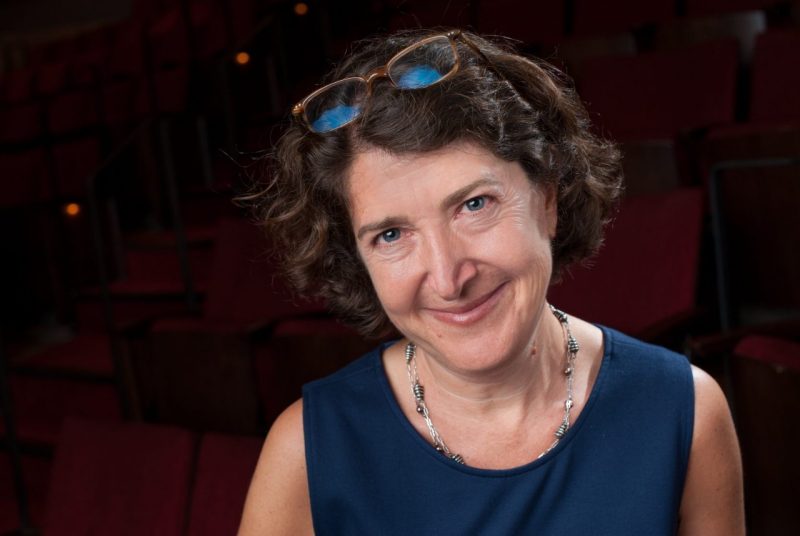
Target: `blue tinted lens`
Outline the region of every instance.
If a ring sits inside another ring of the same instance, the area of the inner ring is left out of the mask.
[[[432,66],[424,65],[411,68],[401,75],[399,79],[396,83],[399,88],[406,89],[413,89],[427,87],[437,82],[442,79],[443,75]]]
[[[340,127],[353,119],[359,115],[361,111],[361,107],[357,105],[352,106],[346,105],[338,105],[322,112],[318,118],[312,122],[311,126],[315,132],[322,133],[330,131]]]

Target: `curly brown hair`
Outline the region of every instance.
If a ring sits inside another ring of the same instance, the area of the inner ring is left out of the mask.
[[[367,336],[381,336],[392,330],[356,248],[348,207],[347,188],[348,171],[356,154],[372,147],[398,154],[431,152],[461,140],[476,143],[503,160],[519,162],[532,182],[557,185],[558,225],[552,245],[554,281],[566,266],[590,258],[601,245],[604,224],[610,220],[621,193],[622,176],[619,153],[614,144],[591,133],[589,119],[569,79],[548,63],[520,56],[511,45],[464,32],[464,36],[480,53],[458,40],[459,71],[438,85],[412,91],[399,89],[379,81],[365,113],[350,125],[325,134],[314,134],[299,120],[289,125],[271,154],[266,181],[245,199],[255,204],[257,216],[275,243],[288,277],[301,294],[324,298],[333,312]],[[366,73],[385,64],[397,52],[423,38],[443,32],[416,30],[363,41],[329,76],[329,81]]]

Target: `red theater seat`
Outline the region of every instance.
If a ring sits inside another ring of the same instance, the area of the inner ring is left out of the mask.
[[[514,0],[479,1],[477,11],[477,28],[481,33],[500,35],[518,39],[527,44],[541,44],[550,45],[558,42],[564,37],[565,11],[564,0],[542,0],[521,2]]]
[[[102,155],[100,141],[94,137],[89,137],[60,143],[53,148],[53,155],[57,171],[57,177],[59,192],[63,196],[77,198],[86,196],[89,176],[96,171],[101,163]]]
[[[69,66],[66,61],[56,63],[54,62],[41,64],[37,69],[36,78],[36,92],[38,95],[47,96],[56,94],[65,89],[68,83],[68,74]]]
[[[45,456],[25,455],[21,457],[21,470],[32,524],[36,527],[40,527],[44,518],[46,497],[50,476],[51,460]],[[11,461],[6,450],[1,450],[0,455],[0,534],[8,536],[17,534],[20,527],[19,510],[13,484],[13,477]]]
[[[14,410],[19,438],[26,443],[49,446],[55,445],[59,431],[65,419],[72,417],[99,419],[110,422],[119,421],[121,417],[119,399],[114,385],[51,377],[39,377],[31,375],[15,374],[9,383],[14,401]]]
[[[189,90],[190,72],[187,66],[183,65],[160,69],[153,74],[157,111],[164,113],[178,113],[186,110],[189,102]]]
[[[692,17],[734,12],[746,10],[770,8],[775,6],[781,2],[781,0],[685,0],[686,10],[687,15]]]
[[[163,536],[182,536],[189,497],[194,438],[188,431],[167,427],[133,423],[100,423],[88,421],[71,420],[65,423],[60,437],[53,466],[44,533],[48,536],[97,535],[133,536],[156,534]]]
[[[41,106],[37,103],[26,103],[12,104],[5,106],[0,106],[0,144],[5,143],[22,143],[31,141],[42,135]]]
[[[722,40],[676,50],[647,53],[631,57],[612,57],[587,60],[583,65],[578,83],[580,95],[586,103],[592,117],[602,131],[622,141],[671,138],[684,131],[734,122],[734,116],[739,52],[736,40]]]
[[[800,30],[772,30],[761,35],[757,39],[751,77],[751,93],[750,120],[761,122],[800,122],[800,59]]]
[[[99,115],[98,96],[96,92],[90,89],[72,91],[56,95],[48,102],[47,126],[50,133],[59,135],[96,126],[99,124]]]
[[[796,454],[800,448],[800,429],[794,425],[800,406],[800,342],[756,334],[742,339],[735,349],[731,364],[732,399],[741,444],[745,478],[745,494],[749,535],[794,534],[800,529],[797,513],[797,502],[794,494],[800,474],[800,463]]]
[[[761,11],[745,11],[710,17],[679,19],[671,23],[659,26],[655,32],[654,41],[655,48],[660,50],[679,48],[715,40],[731,38],[736,39],[739,44],[741,60],[746,64],[750,64],[757,35],[764,31],[767,26],[767,16]]]
[[[332,319],[285,320],[276,325],[267,344],[258,346],[255,350],[255,372],[258,384],[260,403],[266,422],[270,423],[288,406],[301,397],[303,384],[331,374],[365,353],[375,346],[376,341],[367,341],[353,330]]]
[[[0,207],[29,204],[43,201],[49,197],[49,186],[47,182],[47,173],[44,150],[40,149],[34,149],[17,153],[0,153],[0,176],[4,177],[0,183]]]
[[[0,80],[0,100],[9,103],[15,103],[29,100],[33,94],[33,87],[35,71],[32,67],[21,69],[17,69],[5,72]]]
[[[251,433],[259,430],[259,409],[252,363],[254,346],[270,334],[272,326],[279,320],[298,316],[319,315],[323,310],[320,304],[295,301],[281,283],[269,253],[269,244],[259,229],[246,220],[227,219],[222,221],[217,237],[207,293],[201,317],[160,320],[154,324],[151,333],[151,354],[140,361],[140,378],[148,411],[160,419],[202,429],[236,433]]]
[[[234,535],[237,531],[250,481],[257,463],[263,439],[243,436],[230,436],[215,434],[205,434],[202,439],[195,472],[188,531],[188,536],[213,536]]]
[[[634,335],[650,338],[657,336],[695,314],[702,219],[704,208],[703,192],[698,189],[679,189],[668,193],[628,198],[623,204],[618,215],[607,230],[605,243],[590,268],[574,267],[564,274],[562,282],[550,287],[549,298],[554,305],[581,318],[613,327]]]
[[[574,0],[574,33],[579,35],[604,34],[628,31],[643,25],[651,23],[661,23],[672,20],[675,16],[675,0],[654,0],[643,2],[636,0]]]
[[[392,31],[404,28],[434,27],[438,26],[453,27],[467,27],[470,22],[470,4],[463,0],[443,2],[419,1],[407,1],[401,0],[390,2],[396,11],[392,16],[390,23],[390,30]]]

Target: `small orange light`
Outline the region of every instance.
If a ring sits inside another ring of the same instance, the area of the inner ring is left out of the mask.
[[[238,52],[235,57],[235,60],[237,64],[242,65],[246,65],[250,62],[251,58],[248,52],[242,51],[243,52]]]
[[[303,16],[307,14],[309,9],[308,5],[304,2],[299,2],[295,4],[294,9],[295,14],[299,16]]]
[[[76,203],[69,203],[64,206],[64,211],[66,215],[71,217],[75,217],[79,215],[81,211],[81,206]]]

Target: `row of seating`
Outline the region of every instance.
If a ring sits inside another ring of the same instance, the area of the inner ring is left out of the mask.
[[[0,205],[12,205],[46,199],[51,196],[82,197],[85,193],[85,177],[98,166],[101,159],[122,135],[149,114],[182,111],[191,105],[189,89],[196,70],[191,68],[191,41],[182,29],[181,10],[174,6],[149,24],[177,43],[163,44],[136,18],[113,27],[102,27],[75,42],[84,44],[58,48],[69,52],[51,53],[40,64],[0,76],[0,147],[6,143],[7,150],[0,150],[0,169],[15,180],[0,192]],[[739,55],[734,42],[704,43],[673,50],[639,54],[632,35],[618,34],[609,41],[565,41],[552,59],[565,62],[568,70],[578,78],[579,89],[605,132],[620,140],[670,136],[676,131],[722,125],[745,118],[751,121],[782,120],[799,108],[790,84],[778,83],[799,69],[791,68],[798,56],[798,31],[774,29],[762,34],[767,22],[762,12],[734,13],[722,30],[709,31],[711,24],[703,19],[683,42],[727,36],[737,39]],[[219,42],[218,52],[232,49],[229,41],[202,38],[201,24],[195,37],[204,43]],[[752,57],[752,78],[742,78],[739,59]],[[190,3],[189,7],[208,14],[219,8],[206,3]],[[680,31],[662,31],[668,49]],[[492,6],[491,13],[504,13],[501,7]]]
[[[722,128],[745,120],[763,126],[797,120],[800,115],[800,100],[791,89],[800,48],[800,30],[769,30],[756,37],[748,78],[740,63],[740,45],[732,39],[707,42],[673,50],[629,55],[613,55],[594,58],[572,58],[572,69],[577,77],[578,88],[600,130],[620,141],[637,141],[653,139],[670,139],[680,134],[695,133],[701,129]],[[103,136],[82,135],[64,139],[49,150],[38,145],[0,154],[0,168],[6,176],[14,178],[0,191],[0,205],[17,205],[50,198],[53,194],[75,198],[85,196],[86,178],[97,166],[108,144]],[[19,104],[0,112],[7,114],[5,142],[31,139],[44,130],[56,135],[100,125],[100,117],[114,124],[118,119],[130,125],[143,118],[152,107],[134,105],[124,99],[117,102],[119,114],[107,108],[97,113],[98,103],[111,102],[95,96],[94,90],[82,90],[54,97],[47,107],[47,128],[36,129],[41,111],[37,105]],[[174,106],[154,108],[163,111],[184,110],[187,105],[187,70],[172,88],[183,93]],[[148,94],[140,88],[131,90],[129,97],[141,100]],[[119,38],[127,47],[131,40]]]
[[[49,487],[46,500],[34,510],[35,519],[45,535],[111,534],[131,536],[145,534],[211,536],[236,534],[250,479],[255,468],[262,442],[262,438],[216,434],[197,434],[181,428],[138,423],[125,423],[71,418],[65,422],[60,432],[55,456],[49,469]],[[18,527],[6,500],[0,503],[0,534]],[[0,487],[0,498],[4,495],[7,479]],[[3,459],[3,473],[7,465]]]
[[[582,39],[633,31],[646,31],[655,26],[665,28],[670,35],[672,28],[680,30],[685,21],[724,16],[730,13],[751,10],[761,10],[777,21],[800,21],[800,7],[790,0],[685,0],[656,0],[649,2],[637,2],[633,0],[570,0],[517,2],[513,0],[453,1],[438,1],[394,0],[388,7],[389,28],[446,26],[474,28],[482,33],[507,36],[521,41],[529,46],[550,46],[572,39]]]
[[[219,3],[197,1],[186,5],[190,15],[185,17],[180,1],[150,19],[142,16],[103,26],[69,40],[46,46],[25,68],[13,70],[0,76],[0,168],[5,176],[13,178],[9,192],[0,192],[0,205],[36,202],[56,196],[61,199],[86,197],[86,178],[98,168],[104,156],[128,136],[135,126],[155,114],[183,112],[194,106],[190,89],[192,82],[205,78],[205,85],[214,84],[217,79],[196,67],[235,47],[234,36],[225,34],[227,25],[217,23],[235,10]],[[243,20],[256,20],[249,4],[243,0],[230,5],[241,8]]]

